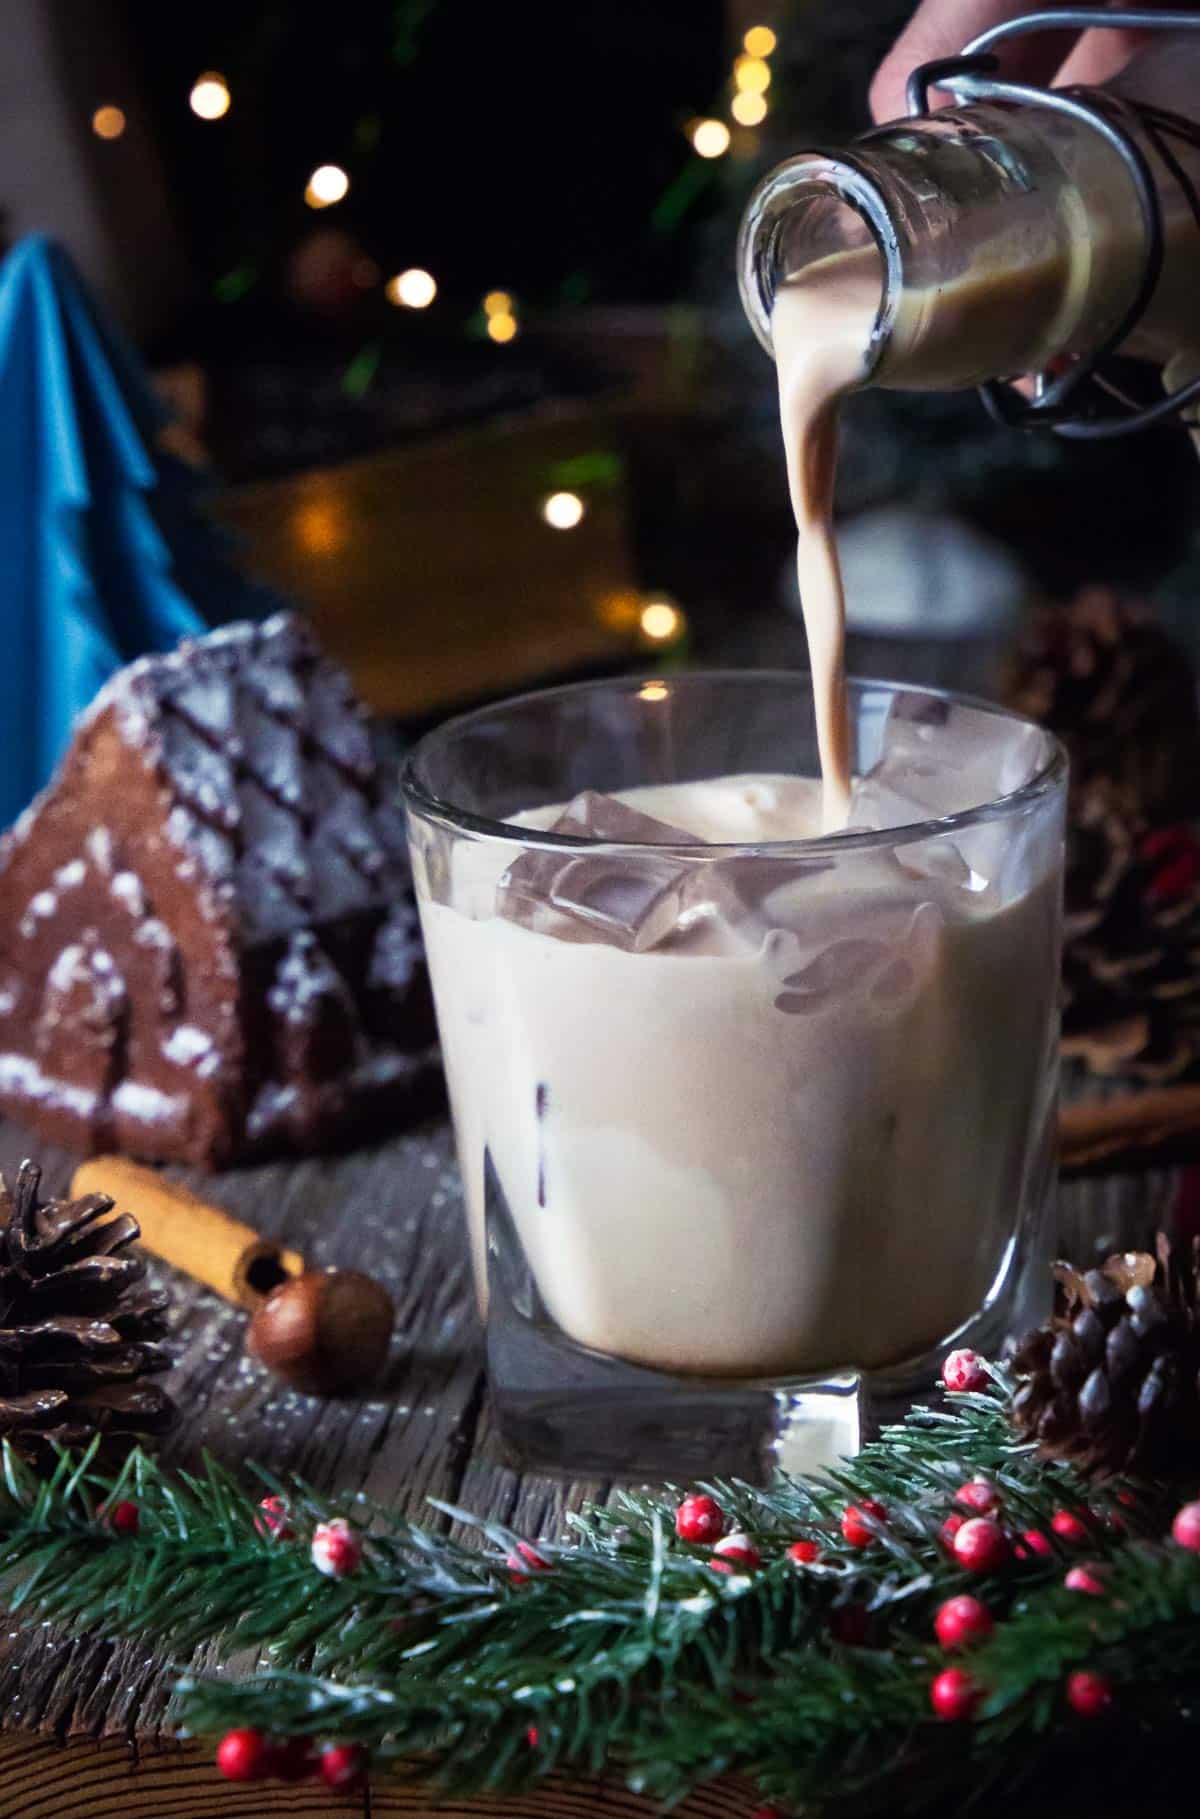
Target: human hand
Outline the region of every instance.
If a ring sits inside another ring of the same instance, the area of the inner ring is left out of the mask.
[[[905,83],[913,68],[930,60],[956,55],[968,41],[994,25],[1037,9],[1037,0],[921,0],[912,18],[879,67],[870,91],[871,110],[876,121],[889,121],[906,114]],[[1068,32],[1037,32],[996,47],[1005,79],[1038,84],[1099,84],[1116,74],[1145,39],[1145,34],[1130,30],[1108,28],[1076,34]],[[1183,6],[1175,10],[1194,11],[1196,6]]]

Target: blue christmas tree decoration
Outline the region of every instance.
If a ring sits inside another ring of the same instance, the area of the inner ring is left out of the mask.
[[[199,510],[202,476],[158,444],[168,416],[135,352],[100,311],[64,249],[41,236],[19,241],[0,267],[0,825],[10,824],[48,779],[69,741],[76,718],[112,673],[139,655],[165,650],[221,621],[262,615],[283,603],[239,573],[229,560],[229,542]]]

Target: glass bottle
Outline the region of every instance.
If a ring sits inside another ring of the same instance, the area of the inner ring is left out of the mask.
[[[841,152],[805,151],[769,173],[750,198],[739,235],[738,268],[741,299],[760,342],[771,352],[771,312],[778,287],[819,260],[855,256],[879,261],[881,297],[866,364],[866,382],[896,389],[948,390],[1042,370],[1062,355],[1087,355],[1108,347],[1137,297],[1149,250],[1147,225],[1126,160],[1095,125],[1035,101],[979,100],[876,128]],[[1200,224],[1186,183],[1200,186],[1200,131],[1185,121],[1200,112],[1200,34],[1177,33],[1151,44],[1105,90],[1072,91],[1099,103],[1140,144],[1156,186],[1163,225],[1163,263],[1153,294],[1122,350],[1163,364],[1193,361],[1200,344]],[[1183,131],[1163,127],[1163,110],[1184,117]]]

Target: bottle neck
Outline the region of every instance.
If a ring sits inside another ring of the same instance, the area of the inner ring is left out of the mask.
[[[739,240],[739,282],[744,305],[760,342],[771,349],[771,312],[778,287],[822,261],[875,258],[881,285],[879,307],[864,364],[867,382],[903,389],[949,390],[1043,369],[1059,356],[1091,353],[1108,345],[1136,303],[1149,252],[1145,219],[1129,169],[1119,150],[1094,126],[1046,107],[990,100],[879,128],[842,153],[806,152],[773,172],[750,199]],[[1165,363],[1179,348],[1200,344],[1200,231],[1179,171],[1200,183],[1200,147],[1172,138],[1164,157],[1148,112],[1137,133],[1156,183],[1164,232],[1162,275],[1128,350]],[[1183,47],[1156,44],[1114,86],[1126,125],[1134,118],[1129,104],[1165,108],[1181,87],[1195,94],[1200,48],[1191,38]]]

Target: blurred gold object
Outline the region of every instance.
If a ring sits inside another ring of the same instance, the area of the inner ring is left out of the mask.
[[[586,511],[585,503],[575,492],[561,491],[550,495],[542,501],[541,514],[547,525],[559,530],[574,529],[582,520]]]
[[[601,622],[616,632],[631,633],[639,626],[643,600],[635,589],[625,589],[612,594],[601,601],[598,610],[598,616]]]
[[[751,93],[763,93],[769,88],[771,80],[771,69],[763,58],[748,56],[739,56],[734,65],[734,79],[736,87],[741,91]]]
[[[732,98],[730,111],[733,117],[739,124],[750,127],[760,124],[767,115],[768,105],[763,94],[746,91],[740,91]]]
[[[688,129],[693,148],[699,156],[708,159],[720,157],[728,150],[731,139],[730,130],[724,122],[716,119],[706,118],[693,122]]]
[[[642,636],[652,644],[660,646],[677,641],[686,632],[686,619],[681,610],[670,600],[660,595],[644,601],[639,616],[639,623]]]
[[[96,136],[104,140],[114,140],[120,138],[126,130],[126,116],[122,109],[114,105],[109,104],[97,107],[92,117],[92,129]]]
[[[194,83],[189,96],[189,104],[194,114],[206,121],[215,121],[227,114],[231,105],[231,96],[225,77],[216,71],[205,71]]]
[[[315,168],[305,189],[305,200],[309,207],[316,209],[328,207],[341,202],[348,193],[350,184],[348,175],[340,166],[329,164]]]
[[[306,555],[321,558],[338,555],[345,547],[348,534],[345,517],[336,490],[332,490],[326,494],[313,497],[304,501],[293,514],[291,524],[297,543]]]
[[[385,288],[385,294],[389,302],[397,306],[418,310],[428,307],[436,298],[438,287],[434,276],[424,268],[414,267],[401,272],[390,279]]]
[[[770,57],[777,45],[777,35],[770,27],[763,25],[756,25],[749,28],[743,36],[743,45],[746,53],[753,58],[760,59]]]

